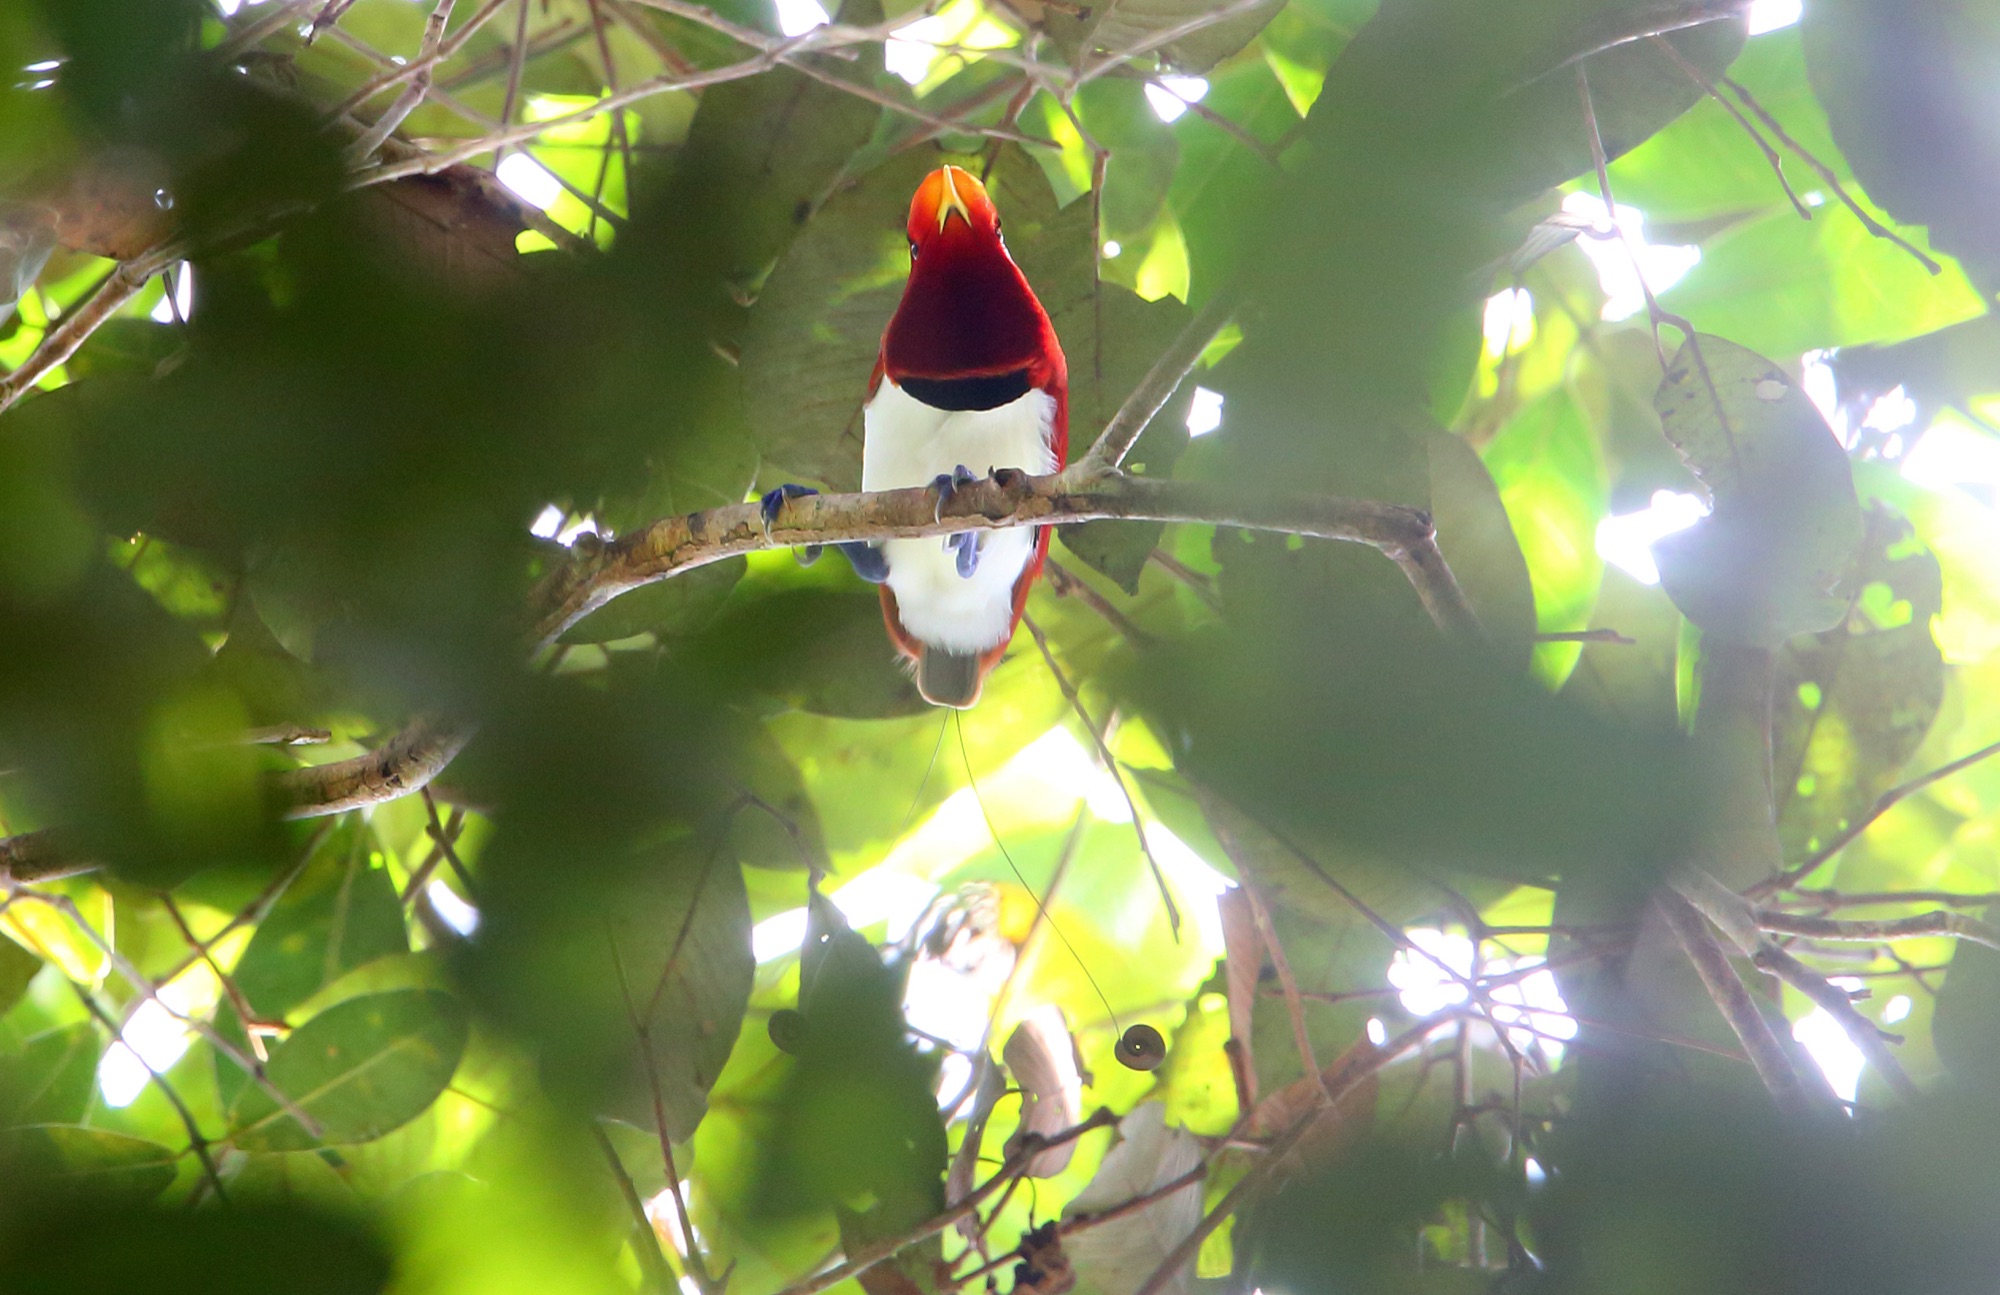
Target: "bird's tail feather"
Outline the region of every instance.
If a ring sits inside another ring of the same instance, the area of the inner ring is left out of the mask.
[[[916,680],[919,691],[926,700],[935,705],[963,709],[972,707],[979,698],[983,683],[982,654],[951,652],[932,645],[921,645],[917,662]]]

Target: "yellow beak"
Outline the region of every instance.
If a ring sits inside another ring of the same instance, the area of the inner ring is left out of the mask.
[[[951,215],[956,212],[970,227],[973,222],[969,208],[959,193],[954,177],[965,174],[957,167],[948,165],[942,168],[942,188],[937,207],[939,232],[944,231]]]

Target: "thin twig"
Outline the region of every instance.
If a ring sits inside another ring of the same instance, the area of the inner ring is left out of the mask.
[[[1181,1239],[1134,1294],[1159,1295],[1195,1257],[1206,1238],[1273,1174],[1340,1100],[1397,1058],[1421,1044],[1436,1024],[1427,1020],[1403,1032],[1373,1051],[1352,1050],[1331,1076],[1323,1076],[1322,1088],[1333,1099],[1305,1113],[1270,1143],[1264,1156],[1230,1189],[1187,1237]]]
[[[68,982],[73,992],[93,1018],[108,1032],[113,1046],[124,1046],[146,1071],[151,1082],[168,1101],[175,1111],[203,1168],[204,1175],[219,1199],[227,1204],[227,1198],[217,1166],[210,1152],[210,1144],[201,1131],[193,1113],[161,1071],[138,1049],[122,1043],[119,1027],[85,987],[73,981]]]
[[[634,1245],[641,1267],[646,1269],[659,1295],[674,1295],[678,1288],[660,1245],[659,1239],[634,1183],[601,1125],[593,1121],[591,1127],[634,1222]]]
[[[1812,210],[1795,192],[1784,173],[1782,157],[1748,118],[1720,92],[1715,82],[1684,56],[1672,42],[1661,35],[1651,35],[1650,41],[1664,53],[1717,104],[1732,117],[1764,155],[1784,193],[1801,219],[1812,220]]]
[[[1184,327],[1118,409],[1088,451],[1083,462],[1097,466],[1120,467],[1144,429],[1172,397],[1233,314],[1237,295],[1231,286],[1219,290]]]
[[[1269,913],[1249,879],[1244,877],[1242,891],[1260,938],[1277,974],[1294,1038],[1294,1045],[1306,1073],[1318,1082],[1322,1098],[1330,1105],[1334,1099],[1317,1059],[1309,1034],[1299,986]]]
[[[312,1137],[318,1138],[322,1132],[319,1122],[265,1076],[260,1066],[215,1029],[211,1022],[175,1010],[159,997],[160,986],[140,972],[132,962],[88,922],[68,895],[50,895],[0,883],[9,900],[23,899],[38,902],[64,915],[136,992],[159,1003],[162,1009],[203,1038],[213,1049],[236,1065]]]
[[[1907,252],[1932,275],[1943,273],[1941,264],[1910,242],[1879,222],[1854,199],[1831,168],[1785,130],[1782,124],[1743,86],[1725,74],[1719,82],[1737,96],[1779,140],[1810,165],[1847,208],[1856,216],[1871,235],[1888,241]]]
[[[1752,957],[1755,964],[1790,984],[1835,1019],[1849,1038],[1898,1094],[1907,1100],[1914,1100],[1919,1092],[1889,1047],[1882,1031],[1855,1008],[1850,995],[1804,964],[1786,950],[1768,942]]]
[[[850,1279],[855,1278],[909,1246],[925,1240],[971,1214],[1000,1187],[1015,1180],[1030,1161],[1042,1152],[1065,1144],[1095,1130],[1115,1126],[1118,1121],[1109,1109],[1101,1108],[1084,1121],[1046,1139],[1030,1135],[994,1175],[953,1206],[895,1237],[881,1239],[859,1248],[845,1262],[784,1289],[779,1295],[815,1295]]]
[[[433,66],[439,56],[439,49],[455,0],[438,0],[426,25],[418,58],[412,62],[418,68],[404,91],[347,150],[350,165],[361,166],[371,159],[382,144],[423,101],[431,87]],[[497,3],[487,6],[488,14],[497,8]]]
[[[2000,742],[1995,742],[1950,762],[1882,794],[1870,809],[1840,832],[1828,843],[1796,867],[1776,877],[1752,887],[1748,893],[1756,897],[1791,888],[1841,852],[1900,801],[1940,781],[2000,752]]]
[[[44,377],[71,358],[90,336],[138,293],[152,277],[179,259],[179,252],[162,247],[120,264],[81,302],[50,327],[29,357],[0,379],[0,411],[4,411]]]

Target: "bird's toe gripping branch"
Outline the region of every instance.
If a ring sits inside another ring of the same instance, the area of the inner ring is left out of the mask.
[[[858,576],[869,584],[880,584],[888,578],[887,561],[880,548],[865,541],[838,542],[835,547],[846,557]],[[789,500],[819,494],[815,488],[787,483],[760,496],[759,505],[765,537],[769,538],[771,527]],[[818,560],[823,550],[823,545],[810,544],[797,551],[797,557],[801,565],[810,565]]]
[[[957,574],[962,578],[970,579],[976,572],[985,534],[980,532],[968,531],[955,533],[945,537],[943,543],[946,550],[954,554]],[[931,484],[938,495],[935,514],[942,521],[942,510],[960,487],[982,481],[963,464],[957,465],[953,473],[938,475]]]

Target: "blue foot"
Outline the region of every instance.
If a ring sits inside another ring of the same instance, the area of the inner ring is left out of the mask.
[[[976,573],[984,537],[984,533],[968,531],[957,533],[947,538],[947,548],[954,552],[956,571],[961,578],[969,579]]]
[[[802,485],[786,483],[760,496],[759,504],[764,533],[767,540],[773,523],[789,500],[819,494],[816,489]],[[823,547],[814,543],[798,550],[797,557],[801,565],[810,565],[819,559]]]
[[[841,542],[835,546],[849,561],[858,577],[869,583],[878,585],[886,582],[889,572],[887,560],[881,549],[865,541]]]
[[[933,479],[931,486],[938,496],[934,515],[940,522],[943,508],[961,487],[976,483],[982,479],[972,474],[967,466],[960,464],[950,474],[940,474]],[[950,542],[947,537],[947,548]]]

